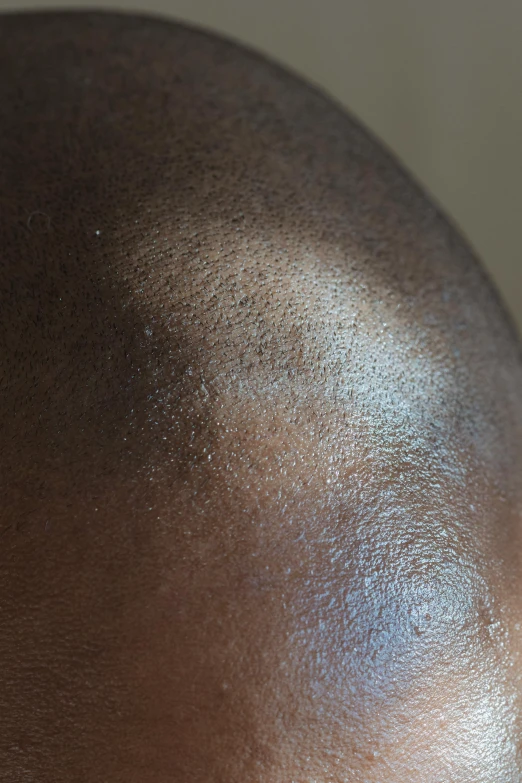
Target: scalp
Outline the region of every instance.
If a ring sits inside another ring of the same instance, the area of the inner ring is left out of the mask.
[[[127,632],[165,661],[182,660],[173,676],[181,704],[204,715],[222,709],[223,728],[196,723],[214,766],[220,741],[233,759],[246,735],[257,763],[277,768],[275,729],[282,721],[295,748],[330,715],[320,742],[331,751],[352,726],[346,764],[368,764],[371,737],[399,737],[406,693],[421,713],[439,688],[459,691],[448,712],[456,745],[467,692],[479,699],[493,661],[501,658],[507,632],[499,605],[519,581],[512,541],[520,538],[522,443],[522,368],[518,341],[493,289],[467,244],[385,149],[328,97],[250,51],[188,27],[150,18],[94,13],[5,15],[0,27],[0,125],[1,261],[0,310],[2,473],[5,519],[50,516],[66,538],[56,583],[89,585],[93,568],[108,604],[114,579],[141,620]],[[152,681],[165,714],[175,708],[160,699],[173,688],[170,675],[156,674],[153,652],[140,675],[110,635],[106,618],[122,618],[99,599],[88,625],[143,687]],[[476,779],[488,781],[487,727],[478,719],[469,745],[477,752]],[[10,540],[25,555],[27,585],[46,586],[29,538]],[[139,602],[146,586],[162,636]],[[488,705],[500,715],[504,702],[492,687]],[[181,746],[195,742],[174,716]],[[176,614],[177,636],[167,620],[177,604],[192,607]],[[54,636],[45,629],[45,654],[52,658]],[[394,767],[406,781],[407,758]],[[189,691],[199,676],[208,689]],[[427,719],[423,742],[435,730]],[[374,718],[387,708],[387,725]],[[127,576],[137,562],[136,585]]]
[[[5,411],[20,403],[29,388],[45,386],[63,415],[77,416],[79,405],[99,407],[117,392],[128,416],[135,394],[183,387],[193,396],[204,389],[233,397],[275,392],[282,402],[290,394],[314,396],[373,421],[384,416],[405,439],[428,433],[431,440],[454,441],[497,468],[499,476],[508,476],[520,438],[520,350],[492,288],[469,248],[394,160],[369,134],[321,93],[249,51],[199,31],[158,20],[112,14],[51,13],[4,16],[1,26],[3,71],[15,76],[2,81],[3,321],[5,340],[4,385],[13,392]],[[89,368],[90,379],[67,378],[73,355]]]

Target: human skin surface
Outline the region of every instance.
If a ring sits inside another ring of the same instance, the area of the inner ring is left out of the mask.
[[[522,365],[520,345],[495,291],[466,242],[386,149],[327,96],[256,54],[208,33],[158,19],[116,13],[4,14],[0,23],[0,781],[8,783],[517,783],[522,780],[522,562]]]

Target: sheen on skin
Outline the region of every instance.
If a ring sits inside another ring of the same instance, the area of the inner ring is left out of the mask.
[[[493,287],[466,242],[391,155],[329,97],[251,51],[207,33],[163,20],[108,12],[3,14],[0,19],[0,777],[6,783],[437,783],[517,783],[521,780],[522,368],[520,344]]]

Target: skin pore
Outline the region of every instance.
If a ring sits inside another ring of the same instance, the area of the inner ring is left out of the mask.
[[[9,783],[119,783],[516,783],[522,777],[522,605],[522,367],[520,344],[494,290],[466,243],[381,144],[325,95],[256,54],[210,34],[158,19],[116,14],[54,12],[0,16],[0,702],[0,779]]]

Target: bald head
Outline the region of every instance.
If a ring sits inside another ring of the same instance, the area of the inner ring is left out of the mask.
[[[47,13],[4,16],[0,22],[0,347],[1,526],[0,761],[5,780],[290,783],[362,781],[366,783],[516,783],[522,771],[519,749],[522,674],[519,593],[521,586],[522,366],[518,341],[484,273],[466,244],[387,152],[325,96],[258,56],[221,39],[165,21],[112,14]]]

